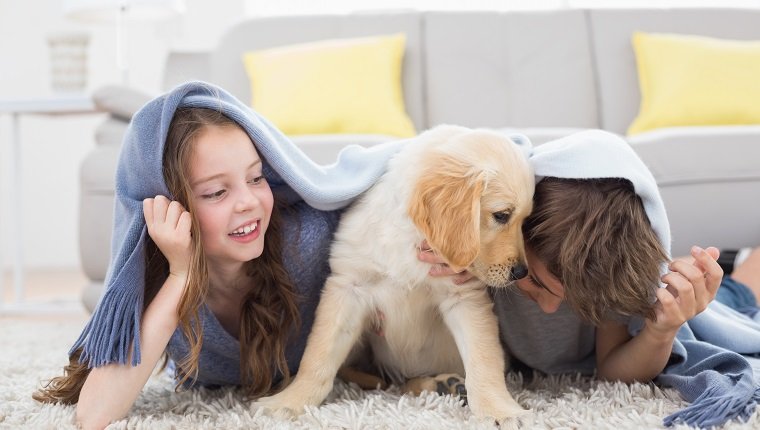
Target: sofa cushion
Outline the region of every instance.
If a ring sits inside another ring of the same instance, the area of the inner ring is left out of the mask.
[[[697,36],[635,32],[633,42],[637,65],[641,95],[640,112],[627,131],[629,135],[661,127],[711,125],[737,125],[760,124],[760,45],[760,41],[735,41]]]
[[[533,127],[521,128],[506,127],[497,129],[497,131],[508,135],[515,134],[521,134],[527,136],[533,147],[543,144],[552,140],[558,139],[588,129],[580,128],[558,127]]]
[[[582,10],[563,10],[535,12],[429,12],[425,18],[426,90],[429,126],[445,123],[474,127],[562,127],[598,128],[595,85],[585,16]]]
[[[211,81],[210,62],[211,53],[206,51],[170,51],[167,55],[163,76],[162,88],[168,90],[186,82],[194,80]]]
[[[219,42],[210,59],[210,81],[222,87],[241,100],[248,100],[251,94],[250,85],[241,60],[243,53],[256,50],[321,40],[359,37],[398,33],[403,32],[407,37],[402,76],[405,109],[418,130],[425,129],[425,118],[422,88],[421,15],[414,13],[375,13],[320,16],[293,16],[264,18],[243,22],[226,32]]]
[[[253,107],[287,135],[352,133],[383,134],[405,137],[415,135],[415,129],[405,110],[400,78],[406,37],[400,33],[395,35],[345,39],[335,39],[248,52],[243,55],[243,61],[251,82]]]
[[[291,139],[307,156],[317,164],[326,165],[334,163],[337,159],[338,153],[345,147],[351,145],[359,145],[365,147],[369,147],[392,140],[397,140],[397,137],[382,135],[361,134],[359,135],[341,134],[339,135],[309,135],[293,136]]]
[[[760,40],[760,10],[746,9],[596,9],[588,11],[594,55],[597,71],[601,125],[602,129],[624,134],[638,112],[640,97],[634,54],[631,42],[631,37],[635,31],[667,33],[692,34],[718,38],[742,40]]]

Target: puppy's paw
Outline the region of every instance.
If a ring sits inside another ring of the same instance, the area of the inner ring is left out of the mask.
[[[374,390],[378,389],[383,390],[387,389],[388,384],[383,379],[376,375],[364,372],[352,367],[344,367],[339,370],[338,375],[339,378],[348,383],[354,383],[364,390]]]
[[[433,378],[436,384],[436,393],[443,395],[450,394],[454,396],[459,396],[467,405],[467,392],[464,378],[457,374],[442,374]]]
[[[525,427],[529,425],[532,420],[532,410],[523,410],[517,416],[510,418],[504,418],[496,421],[497,426],[501,430],[517,430]]]
[[[523,408],[510,396],[506,398],[499,398],[500,396],[491,397],[483,396],[484,397],[476,396],[471,393],[469,405],[473,413],[478,419],[495,420],[501,429],[516,429],[520,427],[521,423],[530,416],[531,411]]]
[[[277,418],[289,420],[302,414],[306,405],[309,403],[307,399],[292,395],[286,390],[272,396],[264,397],[258,399],[251,404],[252,410],[263,409],[267,411],[273,416]]]
[[[402,391],[419,395],[422,391],[435,392],[442,395],[450,394],[462,398],[467,404],[467,391],[465,385],[465,379],[461,376],[457,374],[442,374],[432,377],[421,377],[412,379],[406,382],[402,388]]]
[[[333,380],[315,382],[305,379],[300,379],[296,378],[286,389],[274,395],[260,398],[253,402],[251,406],[255,409],[263,409],[272,412],[272,415],[283,418],[290,418],[301,415],[304,411],[306,406],[319,406],[331,391],[333,386]]]

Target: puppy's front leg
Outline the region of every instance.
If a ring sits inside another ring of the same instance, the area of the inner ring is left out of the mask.
[[[468,402],[474,414],[479,418],[491,417],[504,424],[506,420],[518,417],[527,413],[513,398],[507,390],[504,372],[505,368],[504,354],[498,336],[498,322],[492,310],[493,305],[484,290],[474,290],[460,293],[445,300],[440,307],[446,324],[453,334],[465,368],[465,380]]]
[[[319,405],[331,391],[337,372],[361,334],[368,315],[367,301],[358,294],[357,285],[353,280],[334,275],[328,278],[316,311],[315,321],[308,339],[299,369],[292,383],[281,392],[275,395],[259,399],[253,406],[274,410],[287,409],[294,413],[300,414],[306,405]]]

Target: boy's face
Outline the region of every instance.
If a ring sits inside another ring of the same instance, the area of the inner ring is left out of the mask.
[[[535,255],[530,247],[526,246],[526,256],[529,272],[527,276],[516,281],[518,288],[522,291],[524,295],[538,304],[545,313],[554,313],[559,307],[564,298],[564,288],[560,280],[550,273],[543,262]]]
[[[273,197],[270,187],[262,176],[262,163],[248,135],[238,127],[225,127],[209,126],[204,129],[194,143],[189,176],[192,192],[194,214],[199,224],[202,244],[207,258],[215,265],[238,264],[259,257],[263,251],[265,234],[270,220],[273,204]]]

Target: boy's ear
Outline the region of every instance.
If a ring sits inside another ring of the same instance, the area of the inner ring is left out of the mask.
[[[429,169],[426,174],[421,175],[411,194],[408,213],[413,222],[424,235],[431,247],[440,254],[453,270],[458,272],[469,267],[478,255],[480,248],[480,199],[484,186],[483,178],[474,179],[466,175],[452,176],[452,170],[445,168]]]

